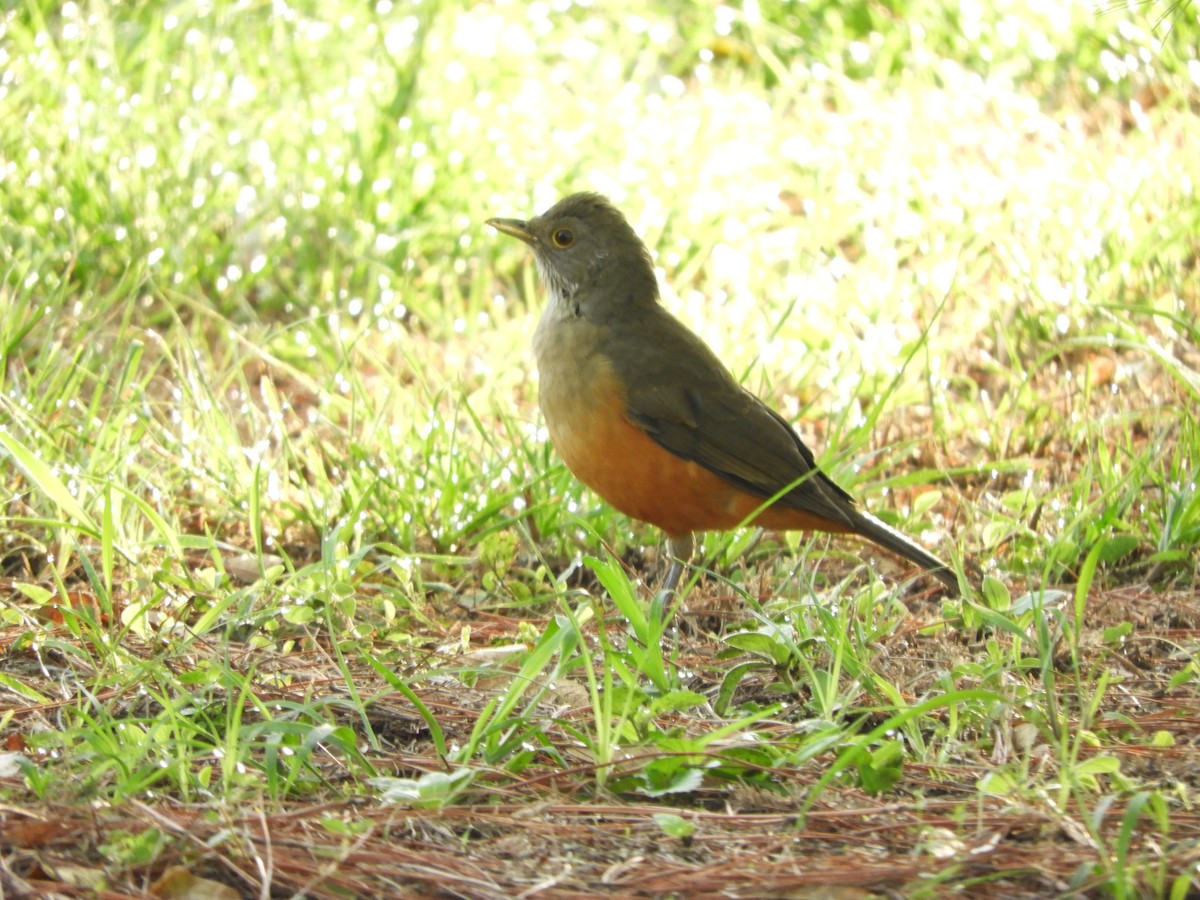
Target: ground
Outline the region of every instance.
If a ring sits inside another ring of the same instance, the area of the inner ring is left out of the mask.
[[[0,15],[0,137],[0,727],[0,886],[6,896],[935,896],[1190,896],[1200,891],[1200,665],[1200,427],[1200,199],[1200,22],[1194,5],[851,3],[376,3],[57,4],[31,0]],[[608,193],[652,250],[664,304],[705,339],[741,381],[791,421],[826,471],[873,512],[950,561],[961,576],[962,597],[855,539],[748,529],[704,536],[680,602],[663,602],[661,536],[611,510],[570,475],[547,443],[528,345],[543,299],[529,254],[483,224],[491,216],[529,216],[574,189]]]

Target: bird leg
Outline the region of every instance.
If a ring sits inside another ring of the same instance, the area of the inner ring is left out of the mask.
[[[662,586],[662,590],[669,600],[674,595],[685,566],[691,560],[694,550],[695,543],[692,533],[686,532],[681,535],[672,535],[667,537],[667,549],[671,562]]]

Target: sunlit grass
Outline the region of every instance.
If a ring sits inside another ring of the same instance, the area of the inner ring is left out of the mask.
[[[0,718],[20,779],[0,754],[5,802],[277,809],[290,800],[470,807],[540,794],[737,809],[746,787],[788,799],[788,813],[883,803],[918,816],[937,788],[963,805],[937,827],[985,843],[1025,813],[1090,856],[1053,885],[1134,895],[1195,881],[1187,794],[1138,764],[1139,754],[1173,748],[1164,765],[1194,764],[1187,724],[1169,713],[1194,703],[1200,436],[1191,412],[1200,398],[1197,10],[1182,5],[1167,30],[1154,3],[1096,13],[1084,4],[763,4],[375,3],[52,4],[26,0],[0,18],[0,325],[0,613],[6,649]],[[989,581],[964,599],[927,603],[925,581],[851,540],[748,532],[705,536],[684,609],[655,600],[657,533],[609,510],[570,476],[546,444],[528,344],[542,298],[530,260],[482,224],[489,215],[527,215],[580,188],[608,192],[653,249],[666,304],[799,429],[832,474],[877,514],[951,558],[976,562]],[[932,840],[916,825],[899,830],[906,859]],[[936,877],[958,886],[964,877],[947,862]],[[125,857],[114,870],[145,884]]]

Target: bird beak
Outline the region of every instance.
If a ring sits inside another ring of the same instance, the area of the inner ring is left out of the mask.
[[[526,221],[517,219],[493,218],[487,220],[487,224],[503,233],[518,238],[531,246],[534,242],[534,236],[530,230]]]

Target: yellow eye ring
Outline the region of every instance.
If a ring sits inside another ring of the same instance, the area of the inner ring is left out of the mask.
[[[554,231],[550,239],[556,248],[564,249],[572,245],[575,239],[572,230],[565,228],[561,228]]]

